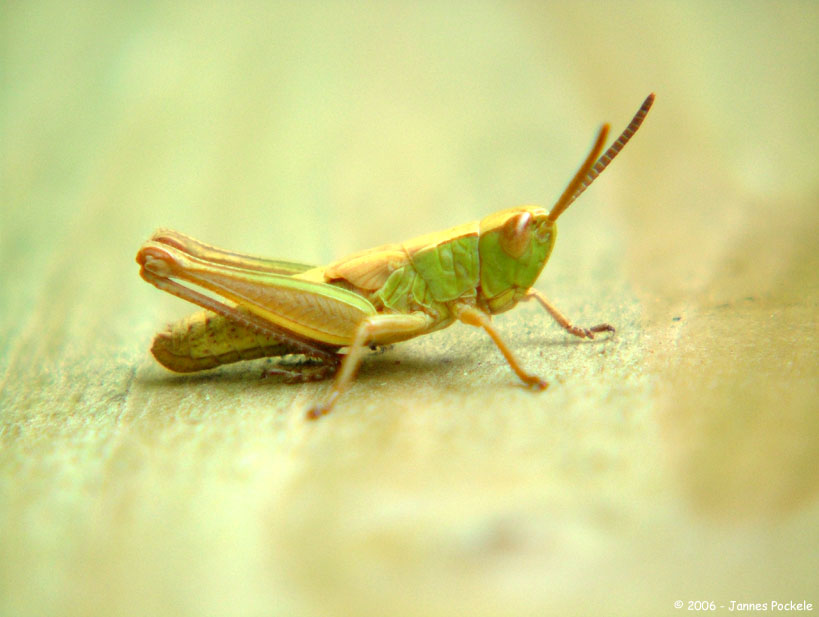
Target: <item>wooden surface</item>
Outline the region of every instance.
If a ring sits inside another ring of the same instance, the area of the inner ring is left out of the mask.
[[[0,615],[675,615],[674,601],[747,602],[819,602],[815,584],[819,530],[817,315],[819,285],[816,97],[819,17],[815,3],[586,3],[564,7],[537,4],[269,3],[12,3],[0,12]],[[562,217],[556,251],[537,287],[578,323],[612,322],[618,333],[592,342],[572,340],[534,305],[500,316],[496,322],[525,365],[552,382],[541,395],[523,390],[485,334],[461,325],[369,358],[334,413],[316,424],[304,421],[304,410],[327,390],[327,383],[286,386],[258,378],[264,361],[182,378],[162,370],[147,353],[152,334],[191,308],[140,281],[133,255],[155,227],[173,227],[223,247],[317,264],[359,249],[449,227],[519,203],[552,204],[584,156],[601,121],[620,131],[650,90],[658,100],[642,131],[601,179]]]

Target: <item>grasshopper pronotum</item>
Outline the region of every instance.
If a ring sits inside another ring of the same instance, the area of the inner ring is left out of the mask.
[[[335,381],[326,399],[308,412],[309,419],[328,413],[351,383],[367,347],[398,342],[446,327],[457,321],[484,328],[523,383],[537,390],[546,389],[548,382],[524,370],[492,324],[491,315],[507,311],[523,300],[537,300],[566,331],[577,337],[594,338],[594,333],[615,331],[608,323],[582,328],[574,325],[539,292],[531,288],[549,258],[556,236],[556,220],[598,176],[638,130],[655,98],[651,93],[614,144],[602,154],[609,128],[606,124],[599,131],[592,150],[550,212],[538,206],[522,206],[496,212],[483,219],[398,244],[385,245],[351,255],[323,267],[261,258],[214,248],[175,231],[159,230],[137,253],[141,276],[153,285],[207,309],[170,326],[154,340],[152,351],[159,363],[176,372],[191,372],[245,359],[300,354],[315,362],[283,371],[300,380],[323,378],[335,373]]]

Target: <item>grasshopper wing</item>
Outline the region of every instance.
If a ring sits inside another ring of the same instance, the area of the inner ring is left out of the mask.
[[[367,317],[377,313],[371,302],[354,292],[328,284],[301,279],[288,275],[229,265],[187,253],[175,243],[152,241],[143,245],[137,257],[146,279],[155,284],[173,279],[180,279],[206,289],[234,302],[262,320],[294,334],[302,339],[323,345],[340,347],[350,345],[359,323]],[[185,299],[203,298],[203,294],[191,290]],[[211,302],[202,306],[211,309],[215,300],[206,296]]]
[[[410,261],[401,244],[388,244],[356,253],[336,261],[321,270],[325,280],[337,280],[342,279],[363,290],[372,291],[379,289],[384,285],[392,272],[406,265]]]

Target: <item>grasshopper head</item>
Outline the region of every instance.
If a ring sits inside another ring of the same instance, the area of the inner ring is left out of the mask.
[[[536,281],[551,253],[556,235],[556,226],[545,209],[535,206],[522,206],[494,213],[481,220],[479,245],[480,265],[480,298],[493,314],[512,308]]]

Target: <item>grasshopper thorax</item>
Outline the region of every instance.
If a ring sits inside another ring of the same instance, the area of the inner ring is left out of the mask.
[[[480,281],[479,300],[493,313],[503,312],[512,308],[535,282],[549,257],[556,237],[556,226],[546,210],[537,206],[522,206],[494,213],[481,220],[479,245],[480,267]]]

